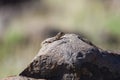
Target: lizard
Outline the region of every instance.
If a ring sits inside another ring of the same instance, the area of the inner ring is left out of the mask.
[[[42,44],[48,43],[52,43],[52,42],[62,39],[60,38],[66,34],[63,32],[59,32],[57,35],[51,38],[49,38],[42,42]]]

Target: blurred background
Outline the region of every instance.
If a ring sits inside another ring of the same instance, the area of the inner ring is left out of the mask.
[[[109,50],[116,51],[120,52],[120,0],[0,0],[0,78],[1,78],[12,75],[17,75],[28,65],[39,50],[41,46],[40,44],[43,40],[47,38],[55,35],[60,31],[71,32],[75,32],[83,34],[86,37],[99,47],[104,49],[105,50]]]

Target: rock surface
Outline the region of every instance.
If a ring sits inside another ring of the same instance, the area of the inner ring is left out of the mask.
[[[66,34],[60,33],[56,36],[51,38],[46,39],[42,44],[42,47],[37,55],[28,66],[25,70],[20,73],[20,76],[22,76],[34,78],[38,79],[55,80],[120,80],[120,55],[118,54],[103,50],[97,47],[89,41],[79,35],[73,34]]]
[[[42,47],[37,55],[33,60],[29,66],[21,73],[20,72],[20,76],[23,76],[35,78],[39,79],[42,78],[49,80],[120,80],[120,56],[119,54],[115,54],[107,51],[105,51],[99,48],[94,45],[89,41],[79,35],[73,34],[67,34],[60,36],[60,32],[59,35],[58,33],[59,37],[60,38],[56,38],[57,36],[47,39],[42,43]]]
[[[10,76],[12,77],[3,78],[5,79],[0,79],[1,80],[46,80],[44,79],[37,79],[25,77],[19,76]]]

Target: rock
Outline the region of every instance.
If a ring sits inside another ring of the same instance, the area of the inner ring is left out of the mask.
[[[120,80],[120,57],[119,53],[114,53],[107,51],[101,49],[96,46],[86,39],[76,34],[62,34],[59,38],[59,39],[56,38],[57,36],[47,39],[42,43],[42,47],[36,57],[35,57],[27,68],[19,74],[21,76],[34,78],[38,79],[55,80]]]
[[[25,77],[19,76],[10,76],[12,77],[8,77],[0,80],[46,80],[44,79],[37,79]]]

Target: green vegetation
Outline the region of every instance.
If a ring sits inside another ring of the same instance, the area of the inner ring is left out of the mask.
[[[106,23],[106,27],[107,25],[108,29],[110,29],[111,32],[115,34],[119,34],[120,36],[120,16],[112,16],[112,18],[111,16],[107,22]]]

